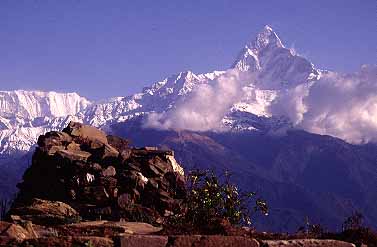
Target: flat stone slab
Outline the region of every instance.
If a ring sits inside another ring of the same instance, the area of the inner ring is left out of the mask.
[[[87,161],[87,160],[91,155],[91,153],[85,151],[77,150],[60,150],[55,152],[60,155],[62,157],[68,159],[72,161]]]
[[[167,236],[149,235],[126,235],[120,237],[119,240],[120,247],[163,247],[167,246],[168,242],[168,238]]]
[[[119,236],[119,245],[122,247],[192,247],[264,247],[355,247],[355,245],[353,244],[335,240],[300,239],[296,240],[260,240],[259,242],[255,239],[249,237],[237,236],[206,235],[189,235],[169,236],[147,235],[127,235]]]
[[[156,227],[146,223],[138,222],[119,222],[118,225],[126,229],[128,232],[129,233],[141,235],[147,235],[154,234],[162,230],[162,227]]]
[[[355,245],[350,243],[334,240],[328,240],[308,239],[298,239],[296,240],[271,240],[259,241],[261,242],[263,247],[355,247]]]
[[[69,234],[68,233],[76,235],[80,235],[85,232],[90,232],[91,235],[95,235],[99,236],[103,234],[118,235],[127,234],[127,235],[131,234],[140,235],[152,235],[162,230],[162,227],[155,227],[151,225],[146,223],[136,222],[123,222],[101,221],[91,221],[89,222],[84,222],[62,226],[62,229],[65,234]]]
[[[45,237],[34,239],[32,239],[28,240],[28,244],[22,245],[25,246],[48,246],[60,247],[77,246],[81,246],[86,247],[84,246],[107,247],[111,247],[115,246],[113,240],[108,238],[98,237],[92,237],[84,236],[76,237],[64,236],[62,237]]]
[[[257,240],[248,237],[236,236],[224,236],[210,235],[212,236],[206,235],[207,236],[201,235],[193,235],[191,236],[177,236],[169,237],[169,242],[167,246],[176,247],[190,247],[194,246],[207,247],[220,247],[218,246],[227,247],[258,247],[260,246]]]

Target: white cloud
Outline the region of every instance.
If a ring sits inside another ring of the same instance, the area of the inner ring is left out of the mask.
[[[314,82],[301,84],[295,87],[278,91],[278,96],[272,103],[268,110],[272,116],[287,116],[295,126],[313,133],[330,135],[341,138],[352,143],[363,143],[373,140],[377,140],[377,66],[363,66],[360,72],[345,75],[332,72],[323,73],[321,79]],[[183,101],[178,102],[176,107],[166,113],[153,113],[148,116],[145,126],[162,129],[183,129],[197,131],[222,130],[222,119],[234,104],[240,101],[243,95],[243,87],[253,83],[257,90],[258,83],[254,83],[257,75],[253,75],[235,70],[230,70],[221,76],[207,84],[201,84]]]
[[[151,127],[163,129],[183,129],[196,131],[219,130],[222,128],[221,121],[224,116],[235,102],[239,101],[242,96],[242,87],[252,82],[252,76],[246,73],[240,72],[237,70],[233,69],[227,71],[227,72],[208,84],[202,84],[198,86],[188,98],[178,104],[174,110],[162,114],[158,113],[153,113],[149,115],[146,124],[147,127]]]
[[[338,137],[353,143],[364,143],[373,140],[377,140],[377,66],[363,66],[360,72],[347,75],[343,75],[331,72],[324,74],[320,80],[309,86],[300,85],[281,94],[271,107],[271,113],[275,115],[284,115],[290,118],[295,125],[310,132],[329,135]]]

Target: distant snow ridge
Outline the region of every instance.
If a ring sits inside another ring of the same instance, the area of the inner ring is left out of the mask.
[[[65,93],[47,92],[33,91],[18,90],[14,91],[0,91],[0,116],[4,118],[12,118],[16,117],[26,119],[33,119],[39,117],[61,117],[69,115],[76,115],[76,114],[90,105],[90,101],[80,96],[76,93]]]
[[[278,132],[292,126],[291,116],[299,115],[302,119],[294,122],[306,126],[301,123],[309,110],[304,97],[309,96],[311,89],[323,76],[328,78],[329,72],[322,72],[316,69],[313,64],[290,49],[285,47],[282,41],[270,26],[266,26],[253,41],[247,42],[230,69],[226,71],[218,71],[202,74],[196,74],[190,71],[183,72],[173,75],[144,88],[140,93],[124,97],[119,97],[97,102],[92,102],[74,93],[62,93],[18,90],[14,91],[0,91],[0,153],[11,153],[17,151],[28,151],[36,141],[38,136],[48,131],[61,129],[71,120],[81,122],[105,129],[109,128],[112,123],[123,122],[139,116],[154,116],[155,120],[165,122],[165,128],[184,128],[200,131],[203,124],[207,129],[214,127],[206,125],[206,121],[211,122],[221,120],[218,127],[222,130],[247,131],[268,131]],[[187,117],[190,123],[180,122],[179,126],[174,126],[178,117],[181,112],[195,115],[196,119],[200,120],[202,124],[195,124],[195,118]],[[332,126],[333,132],[325,132],[322,126],[328,126],[317,118],[314,125],[310,125],[311,130],[317,130],[317,123],[321,125],[321,133],[335,133],[338,137],[338,126]],[[226,110],[219,108],[223,98],[226,102]],[[276,102],[285,102],[286,108],[277,107]],[[294,102],[289,101],[291,94],[298,98]],[[234,81],[234,78],[249,78],[240,82]],[[227,86],[227,80],[236,84]],[[210,97],[214,96],[216,100],[212,101]],[[300,95],[301,90],[305,95]],[[234,93],[235,88],[238,93]],[[172,117],[176,119],[166,119]]]
[[[49,131],[61,129],[67,125],[70,121],[76,121],[104,128],[111,123],[128,121],[126,120],[152,112],[161,112],[172,108],[177,101],[182,100],[192,91],[195,86],[212,79],[222,74],[224,72],[216,71],[211,73],[196,75],[190,71],[182,72],[155,83],[150,87],[144,88],[142,92],[130,96],[113,98],[108,100],[97,102],[91,102],[75,93],[62,93],[18,90],[14,91],[0,91],[0,153],[11,153],[17,151],[28,151],[36,141],[39,135]]]
[[[34,145],[38,136],[49,130],[59,129],[71,120],[80,120],[77,116],[79,112],[90,106],[91,102],[75,93],[62,93],[34,91],[17,90],[15,91],[0,91],[0,153],[9,153],[19,151],[28,151],[32,145]]]
[[[167,111],[175,106],[176,102],[184,100],[191,93],[193,89],[199,85],[214,79],[224,73],[223,71],[215,71],[211,73],[201,74],[197,75],[190,71],[186,71],[171,76],[155,83],[149,87],[145,87],[142,92],[130,96],[114,98],[107,101],[94,104],[86,109],[84,112],[84,122],[98,127],[115,122],[122,122],[134,117],[146,114],[152,112],[162,112]]]

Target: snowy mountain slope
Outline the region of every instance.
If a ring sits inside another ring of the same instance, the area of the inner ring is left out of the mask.
[[[69,119],[82,122],[106,129],[112,123],[123,122],[138,116],[155,112],[160,113],[172,111],[180,102],[184,102],[200,85],[205,84],[211,85],[221,76],[226,75],[227,71],[216,71],[209,73],[197,75],[190,71],[176,74],[145,88],[139,93],[130,96],[114,98],[99,102],[92,102],[74,93],[64,94],[52,92],[26,91],[21,90],[6,92],[0,92],[0,153],[10,153],[16,150],[27,151],[35,142],[37,137],[47,131],[58,129],[65,125]],[[287,120],[282,121],[280,116],[275,119],[270,113],[268,109],[274,99],[285,89],[301,83],[306,83],[318,79],[320,74],[309,61],[297,55],[291,50],[285,47],[278,36],[270,27],[266,26],[254,41],[248,42],[231,69],[246,73],[254,73],[258,75],[256,81],[252,82],[242,88],[242,99],[233,105],[223,119],[223,125],[233,130],[255,130],[263,128],[267,125],[273,128],[274,122],[278,127]],[[266,122],[266,118],[271,118]]]
[[[243,87],[243,96],[241,100],[233,105],[229,111],[231,113],[239,111],[248,112],[257,116],[272,117],[267,108],[277,96],[281,90],[294,87],[302,83],[307,83],[319,79],[320,73],[311,63],[304,58],[297,55],[290,49],[285,48],[277,34],[267,25],[254,41],[248,43],[242,51],[232,68],[243,72],[258,73],[257,81]],[[193,91],[197,87],[202,84],[209,84],[221,76],[227,73],[226,71],[215,71],[211,73],[197,75],[190,71],[176,74],[156,83],[149,87],[144,88],[142,92],[131,96],[115,98],[105,102],[95,104],[87,109],[84,113],[84,122],[97,126],[103,126],[109,123],[120,122],[125,121],[131,118],[153,112],[166,112],[175,108],[178,102],[184,101]],[[228,118],[224,115],[224,121]]]
[[[87,109],[84,113],[85,117],[83,122],[99,127],[109,123],[125,121],[136,116],[152,112],[162,112],[170,109],[180,100],[184,100],[186,96],[190,94],[194,88],[201,84],[206,83],[224,73],[223,71],[215,71],[211,73],[201,74],[197,75],[190,71],[189,71],[176,74],[155,83],[149,87],[145,87],[141,93],[125,97],[114,98],[106,102],[95,104]]]
[[[130,96],[114,98],[100,102],[94,103],[74,93],[66,94],[62,93],[16,90],[18,91],[4,91],[0,92],[0,153],[9,153],[17,151],[28,151],[36,141],[38,136],[48,131],[60,129],[67,124],[70,120],[82,122],[96,126],[106,128],[106,125],[116,122],[122,122],[134,117],[156,111],[159,112],[165,111],[173,107],[176,101],[182,100],[192,91],[195,86],[212,79],[222,74],[224,72],[216,71],[211,73],[196,75],[190,71],[173,75],[161,81],[155,83],[150,87],[144,88],[142,92]]]
[[[70,121],[81,121],[81,118],[74,116],[68,115],[70,116],[52,118],[46,117],[38,117],[24,124],[18,126],[0,130],[0,157],[2,155],[23,154],[27,152],[35,145],[37,140],[39,136],[49,131],[60,130],[67,126]],[[0,165],[1,167],[1,160]]]
[[[79,119],[80,111],[90,106],[91,102],[75,93],[65,93],[47,92],[33,91],[18,90],[14,91],[0,91],[0,153],[26,152],[34,145],[39,135],[43,134],[47,131],[60,128],[66,125],[70,120]]]
[[[305,82],[319,79],[320,73],[316,68],[315,70],[314,65],[304,58],[298,55],[291,49],[286,48],[276,33],[269,26],[265,26],[262,32],[258,34],[255,40],[246,44],[235,61],[232,67],[242,71],[259,72],[258,80],[259,84],[259,88],[276,90],[288,87],[294,87]]]
[[[75,115],[82,110],[91,104],[91,102],[75,93],[65,93],[47,92],[33,91],[17,90],[15,91],[0,91],[0,117],[8,119],[15,119],[15,118],[27,120],[31,120],[40,117],[61,117],[71,115]]]

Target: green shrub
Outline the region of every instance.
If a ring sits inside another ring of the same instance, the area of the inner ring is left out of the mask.
[[[185,212],[181,215],[171,217],[170,220],[173,224],[188,227],[188,226],[197,231],[202,231],[206,229],[212,228],[224,220],[232,225],[245,226],[249,226],[253,223],[251,217],[253,212],[260,211],[267,216],[268,208],[266,202],[260,198],[255,198],[256,194],[252,192],[245,193],[239,190],[237,186],[231,183],[230,179],[230,175],[227,171],[220,178],[212,171],[207,171],[195,170],[190,172],[187,178],[187,197],[185,203]],[[249,204],[254,200],[254,205]]]

